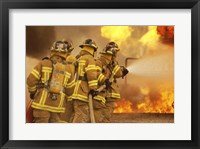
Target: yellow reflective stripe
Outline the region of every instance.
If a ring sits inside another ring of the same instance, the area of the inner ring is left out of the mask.
[[[64,102],[65,96],[65,94],[63,93],[61,93],[61,95],[60,99],[61,97],[60,102],[58,107],[62,107]]]
[[[102,71],[102,68],[98,66],[96,66],[97,70]]]
[[[94,84],[89,84],[90,88],[91,87],[99,85],[96,83],[92,83]]]
[[[79,97],[83,99],[87,99],[89,97],[79,94],[74,94],[73,93],[72,98],[77,99],[75,98]]]
[[[65,71],[65,75],[69,76],[70,78],[71,74],[70,73]]]
[[[98,84],[98,80],[91,80],[93,81],[88,81],[88,85],[91,87],[92,86],[97,86]]]
[[[74,80],[67,84],[66,87],[66,88],[70,88],[74,86],[75,84],[75,78]]]
[[[102,101],[104,104],[106,102],[105,98],[99,95],[98,95],[94,97],[94,99]]]
[[[40,75],[38,71],[36,69],[32,69],[34,70],[30,73],[32,74],[39,80],[40,79]]]
[[[101,82],[103,80],[104,76],[102,73],[98,76],[98,81]]]
[[[77,94],[81,81],[80,79],[77,83],[76,90],[75,89],[75,94]]]
[[[91,83],[97,83],[99,81],[95,80],[92,80],[87,82],[90,84]]]
[[[87,102],[88,102],[88,97],[80,95],[81,94],[77,94],[71,98],[81,100]]]
[[[78,72],[79,76],[84,76],[85,73],[83,69],[83,66],[82,65],[78,67]]]
[[[50,67],[42,67],[42,70],[47,70],[52,71],[52,68]]]
[[[70,101],[72,101],[73,97],[73,94],[72,96],[68,96],[67,100]]]
[[[40,99],[39,104],[41,104],[43,100],[44,92],[45,92],[43,88],[42,94]]]
[[[42,80],[42,83],[45,83],[47,80],[47,72],[44,72],[41,80]]]
[[[85,70],[86,72],[90,70],[98,70],[95,68],[85,68]]]
[[[53,106],[43,105],[39,104],[35,102],[32,102],[32,103],[31,107],[37,109],[44,110],[52,112],[56,112],[63,113],[65,112],[65,108],[51,107]]]
[[[47,97],[48,93],[46,89],[44,89],[45,91],[42,104],[45,104]]]
[[[40,99],[39,104],[44,104],[46,102],[47,96],[48,93],[46,89],[43,89],[42,94]]]
[[[97,69],[96,65],[88,65],[85,69],[85,71],[93,70],[97,70]]]
[[[79,60],[78,63],[86,63],[86,60]]]
[[[43,70],[42,68],[42,72],[46,72],[51,73],[53,71],[49,70]]]
[[[118,65],[116,65],[113,70],[112,73],[115,75],[120,68]]]
[[[65,74],[64,85],[65,87],[67,83],[69,78],[70,78],[71,74],[67,72],[65,72]]]
[[[29,86],[28,85],[28,90],[29,92],[33,92],[36,91],[36,86],[31,87]]]
[[[110,93],[109,92],[108,97],[119,98],[120,98],[120,94],[116,93]]]
[[[113,54],[111,51],[106,51],[106,53]]]
[[[88,65],[87,68],[94,67],[96,68],[96,65]]]

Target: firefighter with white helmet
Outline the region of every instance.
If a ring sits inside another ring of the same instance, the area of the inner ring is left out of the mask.
[[[70,95],[70,88],[73,88],[74,73],[72,67],[68,66],[73,64],[68,63],[67,64],[66,59],[69,54],[73,50],[73,46],[72,45],[69,41],[66,41],[62,40],[64,41],[59,41],[55,42],[51,48],[50,58],[45,57],[43,60],[36,65],[30,74],[27,79],[27,83],[29,94],[30,92],[30,98],[34,100],[33,101],[31,107],[33,108],[33,112],[34,122],[37,123],[46,123],[50,122],[52,123],[61,122],[65,122],[61,120],[60,119],[59,114],[65,112],[65,107],[63,106],[66,99],[66,94]]]
[[[128,70],[123,66],[119,66],[118,62],[117,61],[117,55],[120,49],[119,49],[117,44],[114,42],[109,42],[104,49],[100,53],[101,55],[99,59],[98,58],[96,63],[98,71],[102,72],[105,78],[102,77],[102,78],[100,76],[98,80],[104,79],[107,86],[106,89],[99,93],[96,97],[101,96],[101,98],[105,98],[106,101],[105,106],[107,106],[103,109],[102,110],[104,114],[102,122],[110,122],[110,119],[114,110],[115,105],[115,101],[120,98],[119,88],[117,82],[117,78],[120,78],[125,76],[128,72]]]
[[[94,58],[95,52],[96,52],[98,47],[97,46],[95,42],[91,39],[86,39],[83,44],[80,45],[81,49],[81,50],[78,56],[77,55],[77,60],[78,66],[77,73],[76,78],[77,76],[74,92],[72,96],[73,101],[74,105],[74,114],[72,118],[72,122],[75,123],[79,123],[90,122],[90,117],[89,106],[88,101],[89,103],[88,96],[90,94],[92,94],[94,97],[96,93],[95,91],[97,88],[97,71]]]

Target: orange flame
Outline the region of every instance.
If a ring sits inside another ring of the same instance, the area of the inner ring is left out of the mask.
[[[163,88],[161,89],[160,90],[160,98],[152,101],[148,95],[146,96],[144,101],[135,105],[130,101],[125,99],[119,100],[117,103],[116,101],[116,106],[114,112],[115,113],[174,113],[174,106],[173,108],[174,100],[174,93],[173,89],[167,89]]]

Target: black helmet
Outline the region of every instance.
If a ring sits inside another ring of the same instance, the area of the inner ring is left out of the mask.
[[[114,42],[109,42],[106,46],[107,49],[112,48],[116,48],[114,49],[119,50],[118,45]]]
[[[114,42],[109,42],[106,46],[102,51],[102,52],[99,53],[104,54],[109,54],[113,56],[116,56],[117,52],[117,51],[121,50],[117,47],[119,46]]]
[[[51,52],[64,52],[65,53],[66,52],[71,53],[73,50],[74,49],[72,43],[70,41],[62,40],[63,41],[58,41],[54,42],[52,47],[51,48]]]
[[[91,39],[86,39],[83,44],[82,43],[79,47],[83,48],[83,46],[88,46],[94,48],[95,52],[98,48],[95,42],[96,41],[94,41]]]

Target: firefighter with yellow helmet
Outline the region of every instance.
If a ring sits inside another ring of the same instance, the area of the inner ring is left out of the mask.
[[[34,122],[37,123],[48,123],[65,122],[61,120],[60,119],[59,114],[65,112],[65,108],[63,105],[66,99],[66,94],[68,93],[69,89],[69,88],[73,86],[74,74],[73,69],[72,71],[70,67],[67,66],[72,65],[67,63],[66,62],[66,58],[73,49],[73,47],[71,43],[67,41],[56,41],[51,48],[50,58],[43,58],[43,60],[36,65],[33,70],[30,74],[27,79],[28,90],[30,94],[30,98],[34,100],[33,101],[31,107],[33,108],[33,112]]]
[[[81,46],[80,44],[81,50],[78,56],[77,54],[77,59],[78,67],[76,77],[76,83],[73,95],[72,95],[74,106],[74,114],[72,120],[73,123],[79,123],[90,122],[89,103],[88,105],[89,100],[88,99],[88,95],[91,94],[94,96],[95,96],[95,91],[97,88],[97,71],[94,58],[95,52],[96,52],[98,47],[97,46],[95,42],[91,39],[88,39],[84,41],[84,42]]]
[[[120,98],[119,88],[117,82],[117,78],[120,78],[125,76],[128,72],[128,70],[123,66],[119,66],[118,62],[117,61],[117,55],[119,50],[118,45],[114,42],[109,42],[100,54],[101,54],[100,58],[98,59],[96,65],[97,65],[97,69],[102,72],[105,77],[107,78],[105,82],[106,82],[107,86],[106,90],[102,91],[98,96],[102,96],[102,99],[105,95],[106,102],[105,106],[107,106],[103,109],[102,109],[104,112],[104,117],[102,121],[103,122],[110,122],[110,119],[114,110],[115,105],[115,101]],[[101,81],[102,78],[100,76],[99,80]],[[106,92],[105,94],[103,93]]]

